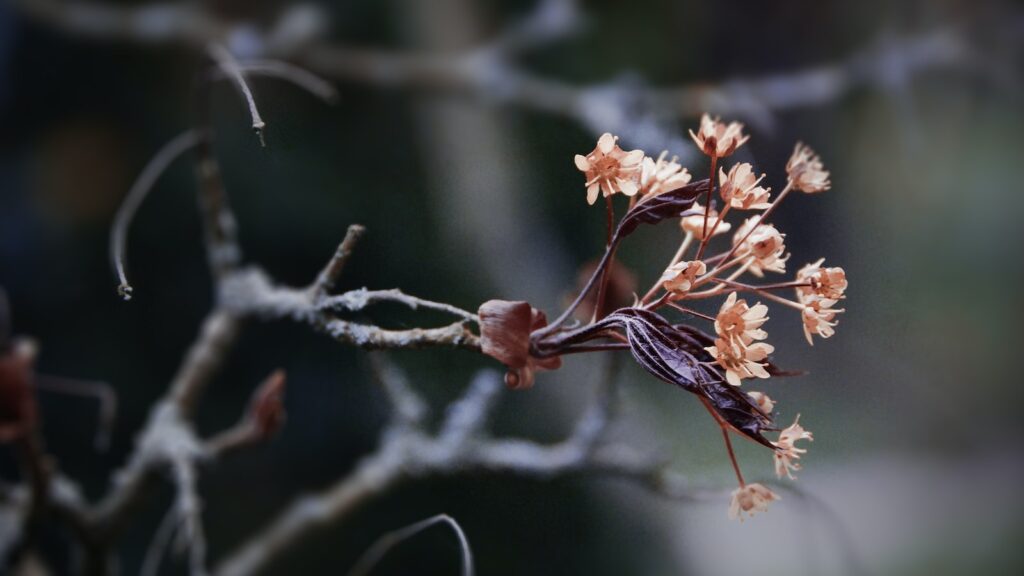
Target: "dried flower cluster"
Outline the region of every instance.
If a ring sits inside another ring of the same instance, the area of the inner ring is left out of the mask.
[[[763,433],[776,430],[772,415],[777,403],[762,392],[741,390],[742,381],[784,375],[769,359],[776,349],[768,341],[769,307],[761,299],[792,308],[800,313],[807,341],[833,336],[847,285],[844,269],[823,266],[824,258],[801,268],[792,280],[758,284],[743,281],[745,273],[757,278],[785,273],[789,257],[785,236],[767,218],[793,190],[814,194],[830,189],[829,175],[818,156],[809,147],[798,143],[786,166],[786,184],[775,197],[749,162],[718,167],[719,161],[728,157],[749,140],[741,123],[725,124],[704,114],[698,130],[689,134],[710,163],[709,179],[691,183],[691,173],[664,151],[654,159],[640,150],[624,151],[611,133],[602,135],[592,153],[575,156],[576,167],[584,173],[587,203],[594,204],[600,191],[605,198],[609,227],[605,253],[572,304],[550,324],[526,302],[489,301],[480,308],[482,350],[508,365],[507,383],[515,389],[532,385],[536,370],[558,368],[560,356],[571,353],[627,350],[651,374],[697,395],[722,429],[739,484],[729,507],[729,517],[738,518],[765,510],[778,496],[762,484],[745,482],[732,452],[730,431],[771,448],[777,476],[793,479],[805,450],[796,443],[814,438],[797,421],[779,432],[777,441],[768,440]],[[630,305],[601,314],[607,299],[610,270],[622,266],[614,260],[618,244],[639,226],[677,219],[684,235],[677,250],[649,291]],[[630,198],[627,212],[616,220],[612,197],[618,193]],[[735,230],[720,253],[707,254],[712,239]],[[566,327],[565,321],[585,308],[584,324]],[[726,219],[732,211],[749,212],[735,228]],[[679,312],[699,325],[669,320],[664,312]],[[722,299],[707,314],[692,309]],[[796,299],[785,298],[779,291],[796,290]]]

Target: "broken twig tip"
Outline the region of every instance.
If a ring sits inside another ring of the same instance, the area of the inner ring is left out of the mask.
[[[117,290],[118,295],[125,301],[129,301],[132,299],[133,291],[133,287],[126,283],[121,283],[123,284],[118,285]]]

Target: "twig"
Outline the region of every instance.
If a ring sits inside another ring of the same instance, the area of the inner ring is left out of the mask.
[[[316,297],[324,296],[333,289],[337,279],[351,255],[357,243],[365,232],[365,227],[357,225],[350,225],[344,238],[337,248],[334,254],[325,267],[318,276],[311,289]]]
[[[246,101],[252,121],[252,128],[259,139],[261,146],[266,147],[264,136],[265,123],[261,117],[250,88],[245,79],[242,68],[232,54],[225,47],[218,43],[210,43],[207,49],[210,56],[227,76],[231,78]]]
[[[479,317],[475,314],[449,304],[431,301],[406,294],[399,289],[376,290],[372,291],[362,288],[338,295],[324,298],[319,304],[320,308],[355,312],[360,311],[373,304],[384,302],[392,302],[404,305],[413,310],[421,308],[434,310],[447,313],[474,322],[479,322]]]
[[[338,93],[332,84],[303,68],[282,60],[253,60],[238,63],[238,70],[245,75],[261,75],[286,81],[308,92],[328,104],[334,104],[338,99]],[[223,70],[219,70],[222,77],[231,79]]]
[[[453,530],[459,542],[461,557],[460,576],[473,576],[474,568],[471,548],[464,532],[457,522],[451,517],[445,514],[439,514],[386,534],[377,540],[360,558],[348,574],[352,576],[367,576],[370,572],[391,549],[408,539],[433,526],[440,524],[445,524]]]
[[[149,162],[133,185],[119,208],[114,220],[110,240],[110,256],[119,280],[118,293],[124,300],[131,300],[133,289],[127,279],[125,270],[126,254],[126,240],[128,229],[136,212],[157,180],[166,170],[173,161],[185,152],[198,144],[204,136],[200,130],[188,130],[165,144]]]

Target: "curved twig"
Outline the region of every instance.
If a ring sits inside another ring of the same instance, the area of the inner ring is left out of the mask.
[[[450,527],[458,539],[461,555],[461,576],[472,576],[475,572],[470,544],[464,532],[456,520],[446,514],[439,514],[386,534],[379,538],[360,558],[349,572],[347,576],[367,576],[370,572],[391,549],[427,529],[439,524],[444,524]]]
[[[117,212],[112,228],[110,243],[110,253],[112,262],[119,280],[118,293],[126,301],[131,299],[133,290],[127,279],[125,270],[126,254],[126,241],[128,229],[137,211],[158,179],[167,169],[171,163],[185,152],[200,143],[205,136],[203,131],[192,129],[181,134],[165,144],[149,162],[132,186]]]

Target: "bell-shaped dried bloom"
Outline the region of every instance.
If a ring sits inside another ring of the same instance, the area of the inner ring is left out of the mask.
[[[796,442],[800,440],[813,441],[813,436],[811,432],[805,430],[799,423],[799,414],[792,425],[781,431],[778,442],[774,443],[776,447],[774,458],[775,470],[777,477],[781,478],[785,475],[790,479],[796,479],[792,472],[801,470],[801,466],[797,461],[808,450],[796,447]]]
[[[509,369],[505,377],[505,384],[512,389],[530,388],[533,384],[535,371],[543,369],[552,370],[561,367],[561,358],[556,356],[551,358],[535,358],[530,353],[530,333],[548,324],[543,312],[533,308],[527,302],[517,301],[490,300],[481,305],[478,311],[480,319],[481,341],[481,351],[505,364]]]
[[[683,295],[687,293],[692,289],[697,277],[706,273],[706,266],[704,262],[700,261],[685,261],[674,264],[665,270],[659,281],[665,289],[675,295]]]
[[[788,258],[785,252],[785,235],[781,233],[771,224],[760,224],[760,216],[754,216],[746,220],[737,230],[733,239],[733,244],[743,241],[736,253],[740,256],[752,256],[753,258],[747,269],[757,277],[763,277],[765,271],[781,273],[785,272],[785,264]],[[756,227],[751,234],[750,231],[752,227]]]
[[[830,189],[829,172],[825,170],[819,157],[808,147],[798,142],[786,166],[786,170],[793,187],[806,193],[818,193]]]
[[[733,491],[728,515],[730,519],[738,519],[743,521],[744,515],[751,516],[758,512],[765,512],[772,501],[781,500],[779,496],[763,485],[758,483],[750,483]]]
[[[731,384],[737,386],[746,378],[768,378],[769,375],[763,362],[774,349],[772,345],[757,341],[766,339],[767,333],[760,328],[767,320],[767,307],[759,303],[751,308],[733,292],[727,298],[716,317],[715,328],[719,337],[715,341],[715,345],[705,348],[726,372],[726,380]]]
[[[686,211],[691,215],[683,216],[680,220],[680,227],[686,232],[693,235],[698,240],[703,240],[705,231],[704,224],[704,207],[698,203],[694,203],[690,210]],[[727,222],[723,221],[718,225],[717,223],[720,217],[717,211],[711,210],[707,219],[707,233],[712,236],[716,236],[727,232],[731,229],[731,225]]]
[[[719,189],[722,200],[731,207],[741,209],[765,209],[771,206],[769,201],[770,189],[757,186],[766,175],[756,176],[749,163],[741,163],[732,167],[727,174],[723,169],[719,169]]]
[[[640,194],[646,196],[653,196],[681,188],[690,182],[691,174],[677,162],[675,157],[669,161],[664,160],[668,152],[662,152],[656,160],[649,157],[644,157],[641,165],[640,188]]]
[[[706,155],[721,158],[729,156],[749,139],[749,136],[743,136],[743,124],[736,122],[732,122],[727,125],[721,122],[718,118],[712,119],[708,114],[704,114],[701,119],[697,134],[692,129],[688,132],[698,148]]]
[[[738,299],[736,292],[731,292],[721,307],[715,321],[715,329],[717,334],[724,338],[738,341],[744,345],[748,345],[756,340],[763,340],[767,337],[767,333],[760,329],[768,319],[767,315],[768,307],[759,303],[750,308],[745,300]]]
[[[752,391],[747,393],[751,400],[753,401],[760,411],[769,416],[774,410],[775,403],[767,394],[757,391]]]
[[[806,305],[801,314],[804,334],[809,344],[813,346],[813,340],[812,336],[816,335],[826,339],[834,335],[834,327],[838,324],[835,320],[836,314],[846,311],[842,309],[830,309],[835,304],[835,300],[817,299]]]
[[[832,300],[839,300],[845,298],[844,294],[848,285],[844,269],[840,267],[821,267],[825,259],[821,258],[817,261],[802,268],[796,273],[796,281],[806,283],[810,285],[797,287],[797,295],[800,303],[809,303],[812,299],[817,298]]]
[[[619,192],[631,197],[638,192],[641,166],[644,155],[643,150],[624,151],[616,144],[617,138],[609,133],[605,133],[600,137],[594,150],[586,156],[575,155],[575,166],[586,175],[587,200],[592,206],[596,201],[600,190],[607,197]]]

